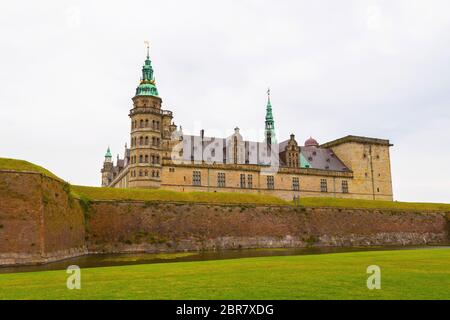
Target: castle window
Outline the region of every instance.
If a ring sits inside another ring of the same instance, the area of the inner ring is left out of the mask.
[[[215,157],[215,149],[212,149],[211,152],[211,157]]]
[[[300,189],[299,182],[299,178],[297,177],[293,177],[292,180],[292,187],[294,191],[299,191]]]
[[[153,120],[152,123],[152,128],[155,129],[156,128],[155,124],[155,120]]]
[[[139,170],[139,176],[142,177],[143,175],[143,174],[142,170]]]
[[[349,193],[348,182],[349,181],[343,180],[342,183],[342,192],[345,193]]]
[[[156,121],[156,129],[159,130],[160,128],[160,122],[158,121]]]
[[[152,136],[152,143],[153,147],[156,143],[155,141],[156,141],[154,136],[153,138]]]
[[[149,161],[149,156],[147,155],[145,155],[145,163],[148,163]]]
[[[377,192],[380,192],[380,188],[377,188]]]
[[[159,171],[156,171],[156,177],[160,178],[159,177]]]
[[[246,188],[246,175],[244,174],[240,174],[240,187],[242,188]]]
[[[156,164],[160,164],[160,157],[158,154],[156,157]]]
[[[152,177],[155,177],[155,172],[156,171],[152,170]]]
[[[148,145],[149,143],[149,138],[147,135],[145,138],[145,145]]]
[[[156,138],[156,145],[159,146],[160,146],[160,139],[158,138]]]
[[[139,163],[143,163],[143,157],[141,154],[139,157]]]
[[[145,170],[145,176],[148,176],[148,172],[149,171]]]
[[[171,173],[175,172],[175,168],[169,168],[169,172],[173,172]]]
[[[140,123],[140,128],[143,128],[144,126],[144,122],[141,118]]]
[[[253,175],[249,174],[247,177],[247,184],[249,189],[252,189],[253,187]]]
[[[199,171],[193,171],[193,185],[196,186],[201,186],[201,172]]]
[[[328,192],[327,187],[327,180],[325,179],[321,179],[320,182],[320,191],[323,192]]]
[[[147,118],[145,121],[145,127],[148,127],[149,125],[149,121]]]
[[[218,173],[217,180],[217,186],[220,187],[225,187],[225,173]]]
[[[144,139],[142,136],[139,138],[139,144],[142,145],[143,145]]]
[[[274,188],[274,176],[267,176],[267,189],[273,190]]]

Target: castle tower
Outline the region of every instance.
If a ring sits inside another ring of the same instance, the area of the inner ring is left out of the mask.
[[[265,127],[265,141],[269,147],[272,145],[276,144],[275,128],[273,116],[272,111],[272,107],[270,97],[270,90],[269,88],[267,92],[268,96],[268,100],[266,108]]]
[[[153,69],[149,55],[149,47],[147,44],[147,54],[146,59],[142,68],[142,77],[139,85],[133,98],[133,109],[130,110],[129,116],[131,120],[131,137],[128,187],[133,188],[156,188],[161,185],[162,165],[163,158],[169,153],[169,145],[171,133],[172,116],[172,112],[161,109],[162,102],[157,89]]]
[[[106,187],[111,183],[113,174],[113,167],[112,156],[109,146],[105,155],[105,159],[103,165],[103,167],[101,171],[102,175],[102,187]]]

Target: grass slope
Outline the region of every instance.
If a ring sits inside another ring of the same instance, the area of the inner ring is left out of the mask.
[[[238,193],[220,192],[215,193],[211,192],[178,192],[166,190],[154,189],[127,189],[105,188],[78,186],[72,186],[71,189],[76,196],[92,200],[128,200],[151,201],[161,201],[192,202],[230,204],[250,204],[273,205],[288,205],[291,203],[277,197],[263,195]]]
[[[75,197],[82,198],[88,200],[130,200],[143,201],[194,202],[224,204],[245,204],[268,205],[294,205],[292,203],[273,196],[241,193],[236,192],[234,193],[221,192],[217,193],[195,192],[178,192],[165,190],[133,189],[125,189],[90,187],[82,186],[71,186],[71,191]],[[310,207],[340,207],[378,209],[406,210],[429,211],[445,211],[450,212],[450,204],[426,203],[413,203],[349,199],[327,198],[303,198],[299,201],[301,206]],[[50,177],[62,180],[52,173],[44,168],[26,161],[12,159],[0,158],[0,169],[23,171],[29,171],[41,173]]]
[[[303,198],[300,202],[301,206],[312,207],[330,207],[355,208],[378,209],[406,210],[423,211],[441,211],[450,212],[450,204],[436,203],[422,203],[406,202],[390,201],[370,200],[350,199],[328,198]]]
[[[57,271],[5,274],[0,274],[0,299],[7,299],[450,299],[450,249],[416,250],[365,252],[301,256],[292,256],[161,264],[140,265],[102,268],[83,269],[81,273],[81,290],[67,290],[66,285],[67,274],[65,270]],[[381,290],[368,290],[366,286],[367,277],[366,270],[369,265],[379,265],[382,271]]]
[[[0,158],[0,170],[11,170],[16,171],[35,172],[40,173],[45,175],[56,179],[61,180],[61,179],[54,174],[48,170],[42,167],[29,162],[24,160],[11,159],[5,158]]]

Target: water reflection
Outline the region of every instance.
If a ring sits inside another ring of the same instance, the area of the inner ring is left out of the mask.
[[[77,265],[82,268],[86,268],[116,266],[142,264],[202,261],[213,260],[247,258],[252,257],[284,256],[299,255],[307,255],[333,253],[339,253],[365,251],[396,250],[430,249],[437,248],[450,248],[449,246],[416,246],[412,247],[404,246],[379,246],[375,247],[323,247],[301,248],[252,249],[213,251],[190,252],[174,253],[158,253],[108,254],[87,255],[50,263],[43,265],[8,267],[0,267],[0,273],[30,272],[34,271],[63,270],[72,265]]]

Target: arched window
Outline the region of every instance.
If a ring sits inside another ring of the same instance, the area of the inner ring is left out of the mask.
[[[142,163],[143,161],[143,157],[141,154],[139,157],[139,163]]]
[[[160,138],[156,138],[156,145],[159,146],[160,146]]]
[[[152,137],[152,145],[154,146],[156,144],[155,139],[155,137]]]
[[[145,121],[145,127],[148,127],[149,125],[149,121],[147,118]]]
[[[147,135],[145,138],[145,145],[148,145],[149,143],[149,139]]]
[[[160,164],[160,157],[158,154],[156,157],[156,163],[159,164]]]
[[[156,171],[156,177],[159,177],[159,171]]]
[[[139,175],[141,178],[143,174],[142,170],[139,170]]]
[[[156,129],[159,130],[160,128],[160,122],[158,121],[156,121]]]
[[[140,123],[140,128],[143,128],[144,126],[144,122],[141,118]]]
[[[153,169],[152,173],[152,177],[155,177],[155,171]]]
[[[144,140],[142,136],[139,138],[139,141],[140,145],[143,145]]]
[[[148,176],[148,172],[149,171],[145,170],[145,176]]]
[[[156,128],[155,124],[155,120],[153,120],[152,123],[152,128],[155,129]]]
[[[145,163],[148,163],[149,161],[149,156],[147,155],[145,155]]]

